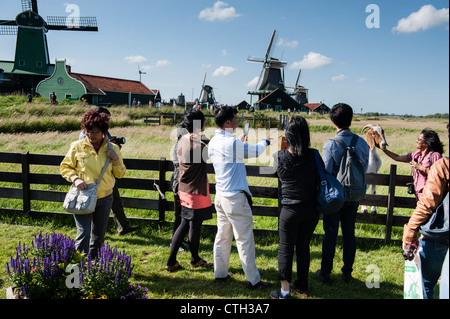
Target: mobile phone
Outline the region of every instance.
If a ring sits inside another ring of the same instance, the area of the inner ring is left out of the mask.
[[[250,124],[248,123],[246,123],[244,127],[244,129],[243,134],[247,136],[248,136],[250,127]]]

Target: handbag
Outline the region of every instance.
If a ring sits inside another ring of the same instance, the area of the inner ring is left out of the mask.
[[[314,150],[316,163],[320,181],[318,188],[317,197],[317,207],[320,214],[326,215],[330,215],[339,211],[342,207],[346,199],[346,193],[344,189],[342,184],[332,175],[325,170],[322,163],[319,152],[316,150]]]
[[[78,190],[74,183],[71,186],[66,196],[63,204],[63,208],[68,212],[77,215],[85,215],[93,213],[95,210],[97,202],[97,195],[98,187],[108,166],[110,162],[110,158],[107,157],[106,161],[99,178],[97,182],[88,184],[86,190]],[[111,142],[108,147],[112,149]]]

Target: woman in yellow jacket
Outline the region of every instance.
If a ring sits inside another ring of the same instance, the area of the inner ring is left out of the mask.
[[[109,141],[106,134],[109,129],[109,115],[92,110],[84,113],[81,126],[86,133],[86,139],[72,143],[68,152],[60,166],[60,171],[63,178],[72,183],[80,190],[86,189],[87,184],[96,182],[99,177],[108,156],[111,161],[99,185],[97,195],[98,199],[94,213],[86,215],[74,215],[77,229],[77,236],[75,240],[77,250],[83,253],[90,253],[92,257],[97,256],[97,252],[104,240],[106,230],[113,199],[112,191],[115,184],[115,178],[121,178],[126,174],[126,169],[122,159],[119,147],[113,143],[113,148],[109,148]]]

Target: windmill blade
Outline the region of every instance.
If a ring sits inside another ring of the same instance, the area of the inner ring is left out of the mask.
[[[12,26],[17,26],[17,24],[15,20],[0,20],[0,27],[1,25]]]
[[[247,62],[262,63],[266,62],[265,61],[263,58],[259,58],[251,56],[249,56],[247,60]]]
[[[265,69],[265,66],[263,65],[258,81],[256,84],[255,92],[256,91],[258,91],[259,84],[261,81],[262,76]]]
[[[199,103],[201,103],[202,95],[205,89],[205,85],[206,81],[207,73],[205,73],[204,79],[203,81],[202,88],[200,92],[200,95],[198,101],[199,99]]]
[[[75,17],[53,16],[47,16],[47,30],[53,30],[76,31],[90,31],[97,32],[98,30],[97,22],[96,17]]]
[[[36,14],[40,14],[38,12],[37,0],[31,0],[32,6],[32,11],[36,13]]]
[[[32,5],[32,1],[30,0],[21,0],[22,6],[22,11],[32,11],[33,7]]]
[[[202,89],[205,85],[206,81],[207,73],[205,73],[204,82],[203,80]]]
[[[302,71],[300,68],[296,82],[295,87],[296,89],[298,86],[298,85]]]
[[[266,62],[270,56],[271,55],[274,41],[277,35],[277,30],[274,30],[270,41],[269,44],[265,57]]]
[[[0,22],[0,35],[17,35],[17,32],[18,28],[14,20],[14,25],[12,24],[3,24],[1,20]]]

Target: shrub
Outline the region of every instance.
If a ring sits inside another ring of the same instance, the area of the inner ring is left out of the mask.
[[[97,299],[146,299],[148,290],[140,286],[129,283],[132,273],[131,257],[126,255],[125,251],[119,253],[116,248],[112,249],[107,242],[99,249],[98,256],[93,259],[89,253],[86,257],[75,250],[75,241],[63,234],[53,234],[43,236],[41,231],[28,248],[20,243],[16,249],[16,254],[10,258],[10,262],[5,265],[10,280],[15,287],[15,293],[18,299],[49,299],[72,298]],[[79,269],[73,276],[69,269]]]

